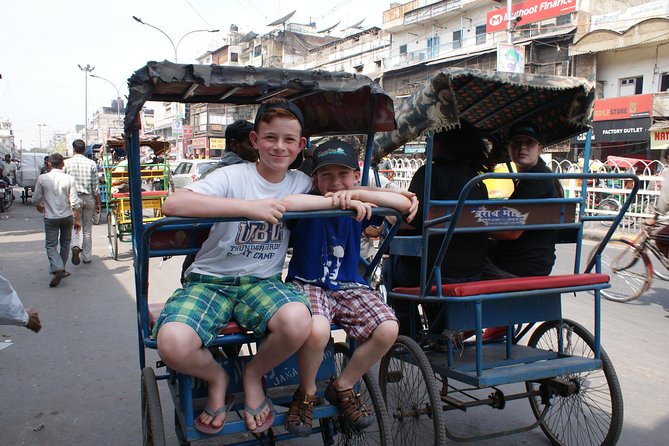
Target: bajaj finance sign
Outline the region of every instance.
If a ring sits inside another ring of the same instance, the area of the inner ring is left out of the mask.
[[[517,4],[513,6],[510,20],[521,19],[520,25],[535,22],[562,15],[576,11],[576,0],[531,0]],[[496,31],[505,30],[508,19],[506,16],[506,7],[492,11],[487,14],[486,27],[486,32],[491,33]]]

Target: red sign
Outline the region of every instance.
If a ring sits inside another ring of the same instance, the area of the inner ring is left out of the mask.
[[[601,99],[595,100],[593,121],[600,121],[624,119],[647,117],[651,116],[653,101],[653,94],[645,94],[643,95],[638,95]]]
[[[183,128],[183,138],[187,140],[192,138],[193,134],[193,126],[189,125],[184,125]]]
[[[511,21],[519,17],[521,18],[520,25],[539,21],[569,13],[576,11],[576,0],[529,0],[512,6]],[[491,33],[496,31],[505,30],[507,25],[506,8],[501,8],[488,13],[486,23],[486,32]]]
[[[207,142],[208,138],[206,137],[199,137],[197,138],[193,138],[191,144],[192,149],[203,149],[207,147]]]

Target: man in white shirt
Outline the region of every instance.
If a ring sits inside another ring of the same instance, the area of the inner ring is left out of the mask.
[[[12,185],[17,185],[17,173],[16,175],[17,168],[16,164],[11,159],[11,154],[6,154],[4,159],[3,164],[4,175],[10,179]]]
[[[54,287],[58,285],[63,277],[69,275],[65,269],[69,253],[72,231],[72,227],[81,229],[79,206],[79,199],[77,195],[75,180],[72,176],[66,174],[62,171],[64,163],[63,156],[58,153],[52,153],[49,158],[52,168],[51,172],[38,176],[32,200],[39,212],[44,214],[45,234],[45,246],[50,265],[49,272],[53,275],[49,286]]]

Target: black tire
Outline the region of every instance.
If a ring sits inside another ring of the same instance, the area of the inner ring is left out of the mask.
[[[364,375],[357,385],[357,390],[363,403],[374,412],[376,419],[375,423],[369,427],[359,431],[352,430],[344,421],[341,414],[335,422],[336,428],[333,445],[361,446],[368,445],[382,445],[391,446],[393,442],[390,426],[390,421],[376,375],[370,371]],[[344,343],[334,343],[334,358],[337,377],[341,373],[351,356],[350,348]]]
[[[611,198],[607,198],[597,203],[596,209],[599,210],[609,211],[617,213],[620,211],[621,205],[617,200]],[[601,221],[601,224],[609,228],[612,224],[612,221]],[[606,215],[612,215],[607,213]]]
[[[115,260],[119,259],[118,258],[118,225],[115,217],[112,211],[107,216],[108,247],[109,247],[111,257]]]
[[[623,423],[623,402],[621,389],[613,366],[605,351],[601,348],[602,369],[558,377],[577,385],[578,390],[575,394],[566,396],[554,395],[550,398],[551,405],[540,427],[554,445],[569,446],[600,445],[604,446],[615,445],[619,438]],[[539,326],[533,333],[528,343],[529,346],[557,352],[558,346],[558,335],[562,332],[565,353],[577,356],[594,358],[594,337],[582,325],[567,319],[561,321],[548,321]],[[529,401],[533,412],[538,419],[544,409],[541,402],[541,396],[530,396]],[[526,382],[527,391],[536,391],[539,387],[538,383]]]
[[[8,199],[5,203],[4,210],[8,210],[11,206],[13,203],[15,199],[13,193],[14,192],[10,189],[8,189],[6,193],[9,193],[9,201]]]
[[[415,445],[420,446],[435,445],[439,446],[445,444],[446,438],[443,407],[434,373],[428,359],[420,347],[413,339],[401,335],[380,362],[380,385],[387,407],[391,422],[392,435],[395,439],[395,443],[404,446]]]
[[[151,367],[146,367],[142,370],[141,385],[142,418],[143,446],[165,446],[164,428],[161,405],[157,383],[154,371]]]
[[[628,302],[638,298],[651,286],[653,275],[651,262],[647,255],[643,252],[630,240],[620,238],[610,240],[602,252],[601,261],[601,271],[610,277],[610,288],[601,290],[601,294],[607,299],[618,302]],[[591,259],[597,248],[589,255]]]

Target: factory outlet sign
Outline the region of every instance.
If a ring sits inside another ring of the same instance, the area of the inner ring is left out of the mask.
[[[535,22],[562,15],[576,11],[576,0],[530,0],[517,4],[512,7],[511,22],[520,19],[519,25]],[[488,12],[486,19],[486,32],[489,33],[506,29],[508,19],[506,8],[502,8]]]
[[[638,118],[634,119],[627,119],[600,121],[593,122],[593,130],[592,143],[623,142],[641,142],[649,140],[649,128],[651,124],[651,118]],[[584,143],[586,134],[581,134],[575,138],[575,143]]]

